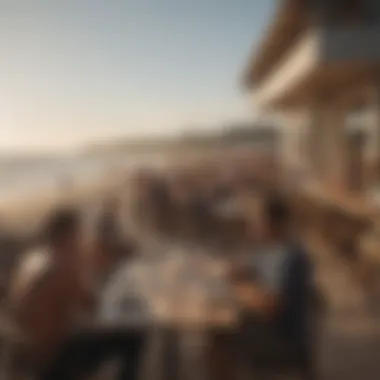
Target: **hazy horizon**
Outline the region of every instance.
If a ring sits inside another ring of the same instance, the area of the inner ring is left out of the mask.
[[[0,44],[2,55],[0,63],[0,94],[3,106],[0,112],[0,150],[7,152],[32,152],[68,150],[99,141],[130,137],[136,138],[178,134],[190,128],[198,128],[204,131],[212,130],[230,122],[251,120],[254,114],[251,102],[240,90],[239,79],[253,47],[259,40],[274,7],[274,0],[237,0],[233,2],[225,0],[193,0],[189,3],[167,0],[123,1],[115,0],[101,1],[79,0],[53,1],[32,3],[18,2],[1,5]]]

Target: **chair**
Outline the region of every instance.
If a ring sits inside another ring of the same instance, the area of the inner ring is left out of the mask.
[[[242,364],[251,373],[251,377],[255,379],[255,375],[271,378],[275,375],[291,375],[296,374],[298,378],[305,380],[313,380],[318,378],[317,357],[318,339],[320,328],[320,320],[322,315],[323,305],[316,292],[312,297],[308,319],[308,331],[309,335],[308,344],[301,351],[294,346],[293,342],[281,339],[276,332],[276,325],[264,322],[254,315],[245,314],[242,319],[242,329],[238,337],[238,347],[239,359]]]

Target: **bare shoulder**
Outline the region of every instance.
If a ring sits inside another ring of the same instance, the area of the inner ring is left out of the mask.
[[[27,294],[35,292],[39,287],[44,287],[54,280],[57,271],[53,262],[51,254],[46,247],[38,247],[38,248],[25,252],[22,256],[12,279],[10,293],[10,297],[12,301],[17,303],[18,300],[24,299]]]

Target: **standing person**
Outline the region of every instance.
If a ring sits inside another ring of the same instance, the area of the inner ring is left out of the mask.
[[[45,229],[43,245],[35,251],[28,253],[15,274],[10,293],[10,305],[14,319],[27,340],[27,348],[37,373],[37,378],[42,380],[77,379],[81,376],[92,372],[105,359],[111,355],[118,355],[124,359],[122,379],[133,378],[137,364],[131,362],[137,360],[140,352],[141,340],[137,333],[127,333],[116,331],[79,333],[72,335],[73,331],[78,325],[78,319],[92,308],[95,300],[88,290],[82,275],[81,220],[75,210],[60,210],[51,217]]]
[[[247,353],[256,365],[270,365],[271,360],[281,360],[286,353],[292,357],[284,360],[293,363],[294,361],[301,370],[311,376],[311,355],[310,348],[312,343],[310,339],[310,308],[312,299],[312,264],[306,252],[300,243],[295,241],[291,228],[291,218],[290,211],[284,201],[276,196],[272,196],[264,201],[264,213],[262,234],[263,238],[262,247],[252,255],[251,262],[256,278],[253,286],[244,286],[240,291],[242,298],[250,311],[251,318],[246,328],[248,340],[244,338],[247,344]]]

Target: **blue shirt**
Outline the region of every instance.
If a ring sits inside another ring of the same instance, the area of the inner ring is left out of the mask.
[[[307,344],[308,334],[308,328],[310,304],[312,295],[312,290],[313,270],[311,262],[303,247],[296,245],[289,245],[287,260],[284,266],[283,274],[282,278],[281,295],[282,308],[279,317],[278,324],[280,331],[284,338],[289,339],[296,344],[300,348]]]

